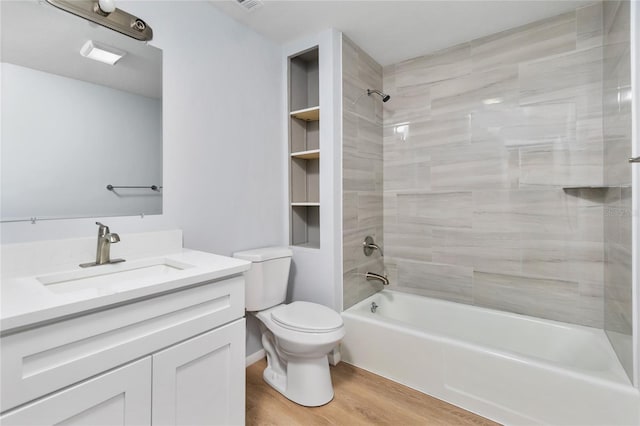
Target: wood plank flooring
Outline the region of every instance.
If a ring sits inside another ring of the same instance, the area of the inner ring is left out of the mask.
[[[312,408],[300,406],[290,401],[264,382],[261,374],[266,366],[266,359],[247,367],[246,410],[246,425],[276,425],[280,426],[299,425],[309,426],[316,425],[390,425],[399,426],[422,425],[496,425],[496,423],[452,405],[343,362],[331,368],[331,372],[335,395],[333,401],[324,406]]]

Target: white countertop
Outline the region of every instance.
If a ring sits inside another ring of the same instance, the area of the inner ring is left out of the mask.
[[[0,332],[5,333],[12,330],[55,319],[137,299],[144,298],[196,284],[242,273],[250,268],[250,262],[243,260],[186,249],[177,249],[173,252],[149,257],[128,257],[124,263],[103,265],[83,269],[69,264],[66,270],[57,268],[53,273],[13,277],[5,277],[1,284],[0,317]],[[158,258],[169,264],[182,265],[185,269],[179,268],[167,274],[132,274],[120,280],[103,280],[98,287],[74,288],[73,284],[63,284],[65,290],[56,289],[57,283],[47,284],[47,276],[64,277],[66,273],[75,274],[116,274],[120,271],[127,271],[137,264],[142,269],[157,262]]]

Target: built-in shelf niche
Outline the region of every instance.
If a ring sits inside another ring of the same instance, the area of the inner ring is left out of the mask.
[[[313,248],[320,248],[320,209],[319,205],[309,206],[300,206],[294,205],[291,207],[292,213],[292,226],[291,245]]]
[[[291,160],[291,203],[301,203],[306,202],[315,203],[319,203],[319,159],[314,159],[306,160],[293,157]]]
[[[290,200],[290,214],[291,218],[290,241],[292,245],[319,248],[320,230],[320,199],[319,195],[320,179],[320,147],[319,128],[320,122],[318,48],[316,47],[289,58],[289,110]]]
[[[289,66],[289,100],[290,98],[289,109],[292,112],[319,106],[319,65],[318,48],[316,47],[294,56],[290,57]]]

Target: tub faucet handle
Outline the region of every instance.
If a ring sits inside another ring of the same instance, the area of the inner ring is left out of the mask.
[[[378,250],[380,253],[381,257],[383,257],[383,252],[381,247],[376,244],[375,244],[374,240],[372,236],[366,236],[365,240],[363,242],[363,251],[366,257],[367,256],[371,256],[374,250]]]

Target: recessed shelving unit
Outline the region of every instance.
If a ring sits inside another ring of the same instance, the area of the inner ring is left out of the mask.
[[[319,195],[320,181],[320,157],[319,130],[320,124],[318,49],[316,47],[289,58],[289,153],[290,157],[289,166],[290,206],[290,244],[297,246],[316,248],[320,248],[320,199]]]

